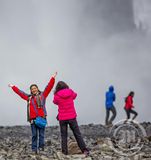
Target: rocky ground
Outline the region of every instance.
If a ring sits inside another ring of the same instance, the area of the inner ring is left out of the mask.
[[[109,135],[109,132],[110,128],[108,128],[102,125],[96,125],[92,124],[86,125],[81,125],[80,128],[82,134],[87,145],[90,150],[90,155],[89,157],[85,157],[80,151],[76,143],[70,130],[69,131],[69,141],[68,145],[70,154],[67,156],[65,156],[61,154],[60,142],[60,131],[58,126],[48,127],[46,129],[45,142],[46,146],[45,147],[45,151],[40,152],[37,156],[31,153],[31,133],[30,126],[21,126],[5,127],[1,126],[0,129],[0,160],[151,160],[151,124],[149,121],[148,123],[144,122],[142,124],[145,129],[147,133],[147,136],[144,141],[144,145],[142,149],[136,154],[133,156],[129,157],[123,156],[117,153],[112,149],[111,150],[110,143],[111,139]]]

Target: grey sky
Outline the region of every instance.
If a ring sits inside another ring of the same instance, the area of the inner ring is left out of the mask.
[[[104,123],[105,111],[104,102],[105,98],[104,95],[110,84],[114,85],[117,98],[115,105],[118,113],[116,121],[125,118],[125,113],[123,109],[124,103],[124,98],[130,90],[134,90],[136,93],[134,101],[135,107],[139,114],[138,121],[150,121],[150,116],[151,112],[150,107],[150,83],[151,54],[150,56],[151,47],[150,43],[151,37],[151,25],[149,19],[151,16],[151,4],[149,0],[135,0],[133,4],[131,0],[71,0],[46,0],[42,1],[38,0],[12,0],[0,0],[0,72],[1,76],[0,95],[0,125],[21,125],[28,124],[26,121],[26,102],[21,99],[7,87],[8,83],[12,83],[19,87],[22,91],[29,92],[29,84],[36,83],[42,91],[47,84],[51,75],[58,70],[58,75],[56,81],[63,80],[69,84],[78,94],[75,104],[78,115],[78,120],[80,124],[91,123]],[[57,107],[52,103],[53,93],[52,91],[47,100],[48,121],[49,125],[54,125],[58,123],[55,118],[57,114]],[[143,3],[143,10],[141,7]]]

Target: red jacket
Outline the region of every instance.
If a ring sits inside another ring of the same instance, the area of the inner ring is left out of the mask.
[[[77,95],[73,90],[69,89],[63,89],[59,91],[54,95],[54,98],[53,103],[57,105],[58,105],[58,119],[61,120],[68,120],[76,118],[77,115],[75,109],[74,105],[74,101],[73,101],[76,97]]]
[[[38,116],[45,117],[47,115],[45,106],[45,102],[48,95],[52,89],[54,85],[55,81],[56,80],[52,77],[49,82],[44,91],[42,92],[41,92],[40,96],[41,102],[43,107],[38,108],[38,107],[37,103],[36,98],[35,96],[31,96],[29,103],[29,116],[30,120],[34,119]],[[25,93],[19,89],[15,86],[12,87],[12,88],[14,92],[18,94],[21,98],[27,101],[28,101],[30,95]],[[33,108],[36,107],[37,109],[37,115],[35,109]]]
[[[128,96],[125,101],[125,109],[128,109],[126,110],[131,109],[134,107],[133,104],[133,97],[132,96]]]

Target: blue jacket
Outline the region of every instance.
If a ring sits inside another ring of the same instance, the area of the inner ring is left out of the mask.
[[[106,100],[105,104],[107,109],[112,108],[114,106],[113,103],[115,101],[116,97],[114,92],[114,88],[115,87],[111,86],[109,87],[109,91],[106,92]]]

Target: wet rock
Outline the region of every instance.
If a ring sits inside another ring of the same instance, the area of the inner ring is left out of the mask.
[[[5,126],[0,127],[0,160],[56,160],[112,160],[151,160],[151,137],[150,139],[151,133],[151,122],[145,122],[142,124],[147,131],[147,137],[143,139],[144,146],[137,154],[132,157],[127,157],[120,155],[112,150],[112,143],[111,138],[109,134],[109,129],[102,125],[96,124],[84,125],[80,126],[80,130],[87,146],[90,150],[90,156],[85,158],[85,155],[81,153],[81,151],[78,146],[77,143],[73,137],[73,132],[69,129],[69,137],[68,145],[69,155],[66,156],[61,153],[61,145],[60,130],[59,126],[46,127],[45,144],[45,151],[40,152],[36,155],[31,152],[31,131],[30,126],[23,126],[3,127]]]
[[[81,151],[77,143],[73,138],[69,138],[68,143],[68,150],[69,154],[72,154],[70,155],[75,154],[80,154],[81,152]]]
[[[147,138],[151,143],[151,136],[148,136]]]

